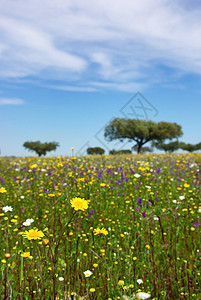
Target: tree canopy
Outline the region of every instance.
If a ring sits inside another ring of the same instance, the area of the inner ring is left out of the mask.
[[[104,154],[105,150],[100,147],[89,147],[87,150],[87,154],[91,155],[96,154],[96,155],[100,155]]]
[[[110,150],[109,153],[110,155],[123,154],[131,154],[132,152],[132,151],[128,149],[116,150],[112,149],[114,150]]]
[[[180,147],[179,148],[180,143],[177,140],[166,144],[164,143],[158,142],[160,143],[153,143],[153,147],[154,145],[157,149],[161,150],[165,150],[163,151],[171,153],[179,149]]]
[[[30,151],[33,151],[37,153],[38,155],[39,156],[46,155],[47,152],[51,151],[56,150],[56,148],[60,145],[56,142],[52,142],[46,143],[48,142],[42,143],[39,141],[28,141],[24,143],[23,146]]]
[[[104,135],[107,140],[111,141],[119,139],[121,141],[127,139],[130,141],[134,141],[135,143],[134,147],[136,146],[137,153],[140,153],[143,145],[151,141],[163,142],[167,139],[173,140],[171,139],[176,138],[182,135],[181,126],[176,123],[171,123],[162,121],[162,122],[157,123],[149,120],[149,121],[134,119],[117,118],[112,120],[108,126],[106,126]]]
[[[179,148],[183,150],[185,150],[192,153],[193,152],[201,149],[201,143],[195,144],[193,144],[181,142],[179,144]]]

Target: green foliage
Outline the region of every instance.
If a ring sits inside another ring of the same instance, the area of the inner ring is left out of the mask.
[[[168,144],[162,143],[155,143],[153,144],[156,148],[160,150],[165,150],[163,151],[171,153],[179,149],[179,142],[177,141],[173,141],[175,142],[166,143]]]
[[[150,294],[150,299],[171,300],[181,299],[190,300],[200,300],[201,282],[200,270],[201,218],[200,189],[199,190],[201,157],[201,153],[189,154],[144,155],[69,157],[52,157],[0,158],[0,187],[1,205],[0,266],[1,270],[0,283],[0,299],[79,299],[98,300],[121,299],[139,299],[139,291]],[[75,211],[71,201],[77,197],[88,202],[88,209]],[[24,238],[26,232],[34,229],[41,231],[45,236],[38,240]],[[97,228],[107,230],[108,234],[94,234]],[[28,219],[34,219],[30,226],[24,225]],[[86,278],[84,274],[87,269],[93,274]],[[28,252],[30,256],[22,259],[21,255]],[[5,206],[9,206],[13,209],[5,212]]]
[[[127,139],[136,143],[136,147],[137,153],[140,153],[143,145],[151,141],[158,141],[162,142],[167,139],[171,139],[176,138],[182,135],[181,126],[175,123],[163,122],[158,123],[151,121],[132,119],[116,118],[105,128],[105,132],[104,136],[108,141],[112,141],[118,139],[121,141]]]
[[[193,152],[201,149],[201,143],[195,144],[193,144],[181,142],[179,144],[179,148],[181,149],[192,153]]]
[[[44,155],[45,156],[47,152],[51,151],[56,150],[56,148],[60,145],[56,142],[48,142],[50,143],[44,142],[46,143],[41,143],[40,141],[30,142],[28,141],[24,143],[23,146],[30,151],[34,151],[35,152],[40,156]]]
[[[112,149],[109,153],[110,155],[123,154],[131,154],[132,152],[132,151],[128,149],[122,150],[117,151],[113,149],[113,151]]]
[[[87,154],[90,155],[95,155],[93,154],[97,155],[101,155],[104,154],[105,150],[100,147],[91,147],[87,149]]]
[[[153,152],[153,148],[149,147],[141,147],[141,151],[140,152],[141,154],[148,153],[152,153]],[[137,145],[136,145],[131,148],[135,151],[137,151]]]
[[[158,129],[157,136],[156,140],[161,141],[163,141],[167,139],[173,140],[172,139],[180,137],[183,133],[182,132],[181,126],[176,123],[165,122],[163,121],[158,123]]]

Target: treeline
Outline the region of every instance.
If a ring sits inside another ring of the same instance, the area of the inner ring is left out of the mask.
[[[155,144],[155,147],[160,150],[165,150],[163,151],[171,153],[177,151],[175,150],[181,149],[187,151],[191,153],[195,151],[201,150],[201,143],[193,144],[187,143],[176,141],[165,144],[163,143],[161,143]]]
[[[115,118],[105,127],[105,131],[104,136],[107,141],[111,141],[118,140],[121,142],[127,141],[135,143],[131,148],[131,150],[111,150],[109,154],[129,154],[135,151],[138,153],[142,153],[153,152],[154,148],[165,151],[170,153],[180,149],[190,152],[201,150],[201,142],[196,144],[185,143],[178,140],[178,138],[182,136],[183,133],[180,125],[176,123],[166,122],[162,121],[157,123],[150,120],[146,121],[146,120],[131,119],[121,118]],[[56,149],[60,145],[56,142],[44,143],[38,141],[34,142],[26,142],[22,145],[27,149],[36,152],[39,156],[44,155],[48,152]],[[106,151],[100,147],[90,147],[86,150],[88,155],[103,155]],[[150,146],[145,146],[148,142]]]

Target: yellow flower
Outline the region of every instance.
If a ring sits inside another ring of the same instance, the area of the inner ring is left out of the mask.
[[[26,232],[22,233],[23,237],[28,239],[29,240],[33,240],[31,239],[37,240],[35,239],[40,239],[44,236],[43,232],[38,230],[39,229],[32,229],[28,231],[24,231]]]
[[[80,210],[85,211],[87,208],[88,210],[88,205],[87,200],[86,200],[83,198],[76,197],[70,200],[71,205],[76,211]]]
[[[6,193],[8,191],[3,187],[0,188],[0,193]]]
[[[4,259],[1,260],[2,263],[6,263],[6,260]]]
[[[91,293],[95,292],[95,288],[90,288],[90,292],[93,292]]]
[[[23,252],[21,255],[21,257],[26,258],[30,256],[30,252]]]
[[[42,242],[45,246],[46,245],[49,243],[49,240],[47,239],[43,239]]]
[[[133,257],[134,262],[136,259],[137,261],[137,257]]]
[[[150,249],[150,246],[148,244],[144,247],[147,249]]]
[[[13,223],[17,222],[17,219],[11,219],[12,224]]]
[[[119,280],[118,283],[119,286],[123,286],[124,285],[124,281],[123,280]]]
[[[108,231],[104,228],[101,229],[99,228],[95,229],[94,230],[94,235],[108,235]]]

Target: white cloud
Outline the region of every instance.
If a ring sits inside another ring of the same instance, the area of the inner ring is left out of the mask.
[[[100,89],[102,86],[102,88],[106,88],[111,90],[115,90],[131,92],[141,90],[145,88],[146,86],[146,84],[133,82],[124,83],[106,82],[91,82],[91,86],[93,86]]]
[[[0,46],[0,53],[1,67],[0,74],[1,78],[10,77],[18,78],[33,75],[37,77],[43,76],[48,79],[51,73],[51,79],[62,79],[65,87],[72,87],[69,78],[72,74],[73,87],[77,83],[79,89],[83,82],[97,82],[97,86],[101,86],[122,90],[131,89],[136,85],[145,85],[156,82],[169,82],[165,68],[169,68],[178,74],[193,73],[201,74],[201,6],[195,9],[190,9],[183,5],[181,0],[138,0],[134,1],[128,0],[99,0],[95,2],[91,0],[86,1],[70,0],[37,0],[23,1],[1,0],[0,9],[0,35],[2,42]],[[86,90],[90,89],[89,85]]]
[[[0,98],[0,105],[23,105],[24,103],[24,101],[20,99],[12,99],[4,98]]]
[[[85,68],[86,64],[84,60],[76,55],[69,54],[68,52],[57,49],[52,41],[52,37],[47,33],[45,33],[41,30],[35,29],[25,22],[2,17],[0,20],[0,29],[3,33],[4,38],[7,42],[7,46],[0,46],[1,52],[1,58],[2,60],[8,68],[5,70],[1,69],[0,76],[17,77],[27,76],[29,75],[36,74],[46,68],[59,68],[77,72],[81,71]]]
[[[46,87],[59,90],[67,91],[78,92],[93,92],[97,91],[97,89],[93,87],[89,86],[84,86],[86,87],[80,86],[71,86],[65,85],[67,86],[57,85],[49,85]]]

